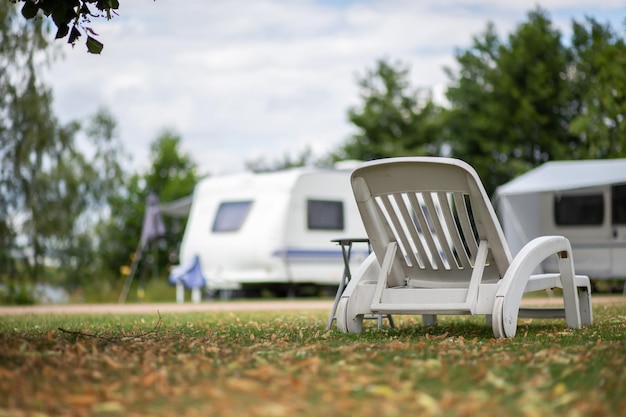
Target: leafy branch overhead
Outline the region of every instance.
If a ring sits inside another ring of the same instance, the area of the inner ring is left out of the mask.
[[[103,48],[103,44],[95,38],[98,34],[93,31],[89,25],[92,19],[106,17],[107,20],[111,19],[119,7],[119,0],[10,0],[15,3],[23,1],[24,4],[21,9],[22,15],[27,19],[34,19],[39,15],[39,11],[52,20],[56,26],[57,30],[55,38],[60,39],[67,37],[70,44],[75,45],[79,38],[84,34],[86,35],[86,45],[89,53],[100,54]]]

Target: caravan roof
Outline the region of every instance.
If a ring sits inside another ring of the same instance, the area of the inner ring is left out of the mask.
[[[180,199],[166,203],[160,204],[159,209],[160,213],[166,215],[173,217],[186,218],[189,214],[190,209],[192,203],[193,195],[189,195]]]
[[[548,162],[524,174],[501,186],[496,190],[496,194],[500,196],[582,188],[609,184],[626,183],[626,159],[608,159],[602,160],[558,161]]]
[[[215,187],[221,187],[224,189],[228,189],[232,188],[233,184],[240,186],[242,180],[248,179],[248,181],[256,186],[263,186],[268,185],[274,189],[282,187],[290,188],[301,176],[309,173],[313,174],[327,170],[332,171],[352,171],[361,161],[345,160],[336,163],[332,170],[328,168],[299,167],[276,171],[260,173],[242,172],[238,173],[206,177],[198,183],[199,188],[210,187],[214,191]],[[161,214],[173,217],[185,218],[189,216],[193,199],[193,194],[180,199],[160,204],[159,209]]]

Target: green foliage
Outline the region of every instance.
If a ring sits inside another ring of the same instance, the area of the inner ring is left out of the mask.
[[[485,181],[488,191],[533,167],[549,160],[570,158],[570,149],[577,147],[576,138],[567,130],[571,119],[571,112],[566,111],[569,105],[568,84],[564,76],[567,65],[567,49],[562,45],[560,33],[554,29],[544,12],[538,10],[529,14],[527,22],[521,24],[508,38],[508,42],[504,43],[497,38],[494,27],[490,24],[484,34],[475,38],[471,49],[457,52],[456,57],[461,69],[457,75],[448,70],[453,83],[448,89],[447,96],[451,104],[451,110],[447,116],[447,132],[453,155],[464,159],[474,166]]]
[[[53,117],[51,110],[51,97],[47,89],[36,82],[35,68],[22,91],[15,88],[15,97],[6,110],[13,122],[6,129],[7,139],[1,155],[11,168],[2,179],[10,197],[4,209],[9,220],[19,212],[23,220],[20,226],[5,220],[2,225],[7,231],[2,235],[4,276],[15,276],[18,270],[30,280],[37,281],[43,278],[45,262],[53,261],[64,285],[73,291],[81,287],[97,287],[113,277],[118,278],[120,266],[127,264],[140,236],[146,199],[149,192],[156,192],[166,201],[190,195],[197,180],[194,164],[189,157],[179,153],[180,136],[166,130],[152,146],[153,163],[148,174],[127,176],[121,167],[125,151],[119,142],[115,120],[107,110],[101,108],[86,124],[84,130],[89,145],[87,153],[81,152],[76,145],[75,137],[82,127],[76,122],[61,127]],[[166,249],[174,247],[181,241],[185,223],[180,219],[166,219],[169,245],[153,247],[147,258],[155,259],[151,266],[153,271],[163,271],[168,260]],[[21,255],[16,245],[17,236],[26,236],[28,240]],[[25,264],[21,269],[13,265],[17,261]]]
[[[151,145],[150,165],[145,173],[135,173],[126,180],[122,192],[110,196],[108,200],[111,215],[97,226],[97,232],[100,237],[99,252],[104,269],[114,276],[119,276],[120,267],[129,265],[139,242],[148,195],[152,192],[158,196],[161,203],[177,200],[191,194],[199,178],[196,164],[188,154],[183,154],[180,148],[181,136],[170,130],[164,130]],[[146,252],[139,272],[151,276],[161,276],[165,273],[170,262],[169,253],[177,250],[185,229],[185,219],[163,217],[167,236],[152,245]],[[148,266],[145,261],[150,261]]]
[[[0,305],[30,305],[35,304],[34,289],[32,285],[28,283],[23,283],[9,282],[9,283],[0,287]]]
[[[16,116],[12,131],[15,141],[6,153],[14,167],[12,175],[17,181],[13,190],[15,198],[15,210],[12,214],[20,213],[23,223],[18,232],[28,238],[27,248],[32,251],[32,256],[24,256],[28,267],[25,271],[30,279],[36,281],[42,276],[42,268],[46,259],[56,259],[61,267],[70,277],[70,284],[78,282],[74,277],[87,275],[86,272],[93,272],[93,254],[95,249],[88,231],[90,214],[98,211],[108,194],[116,190],[120,179],[120,167],[109,151],[116,152],[120,148],[109,138],[102,139],[91,136],[96,151],[92,159],[79,151],[75,143],[75,136],[79,129],[78,122],[62,127],[56,127],[56,121],[50,118],[50,102],[46,95],[39,95],[34,87],[16,101]],[[21,103],[31,96],[34,102]],[[40,96],[44,101],[38,102]]]
[[[159,198],[160,202],[170,202],[191,195],[198,180],[197,165],[188,154],[182,152],[180,148],[182,139],[179,134],[166,128],[151,145],[151,166],[143,176],[145,187],[142,194],[146,200],[149,193],[153,191]],[[163,217],[166,233],[162,240],[152,247],[147,259],[151,262],[152,276],[158,275],[159,271],[165,271],[170,263],[170,252],[176,252],[182,239],[186,223],[186,219],[167,217]]]
[[[620,88],[624,82],[621,76],[626,58],[623,40],[618,38],[607,28],[590,19],[585,24],[573,23],[574,33],[571,43],[564,41],[544,11],[538,9],[529,13],[527,21],[519,25],[505,42],[498,39],[493,25],[489,25],[484,33],[474,38],[470,49],[457,51],[458,72],[447,69],[452,83],[446,92],[451,108],[445,114],[446,136],[452,155],[464,159],[476,168],[490,194],[499,185],[549,160],[587,159],[623,156],[625,136],[623,121],[625,100]]]
[[[45,109],[39,111],[32,106],[49,104],[49,92],[45,91],[36,81],[35,55],[50,58],[46,51],[45,29],[40,22],[23,22],[18,19],[16,8],[10,2],[0,2],[0,168],[0,233],[0,276],[14,276],[17,269],[15,262],[17,246],[17,237],[15,220],[11,216],[23,207],[26,201],[23,192],[24,188],[32,189],[29,181],[23,177],[29,173],[18,169],[18,162],[26,156],[24,149],[29,143],[38,144],[34,136],[40,131],[50,130],[50,122],[45,120],[47,116]],[[26,132],[22,138],[19,131],[26,120],[31,120],[39,125]],[[17,141],[22,139],[27,141],[24,145]],[[29,114],[30,109],[37,114]]]
[[[358,133],[352,136],[340,149],[335,159],[369,160],[386,157],[413,155],[436,155],[440,153],[439,140],[441,127],[439,115],[441,109],[433,103],[430,93],[411,88],[408,78],[409,68],[400,63],[395,65],[383,60],[378,60],[375,70],[368,70],[358,83],[363,104],[358,107],[351,108],[348,113],[350,121],[357,127]]]
[[[45,40],[45,28],[40,20],[25,21],[19,18],[15,6],[3,1],[0,5],[0,142],[0,229],[0,277],[4,280],[20,279],[25,282],[37,282],[47,276],[46,265],[54,266],[54,276],[61,275],[70,287],[94,276],[98,263],[93,261],[97,243],[92,233],[93,219],[103,210],[109,194],[117,192],[121,179],[122,171],[118,162],[123,149],[117,141],[114,121],[106,110],[101,110],[89,121],[85,132],[90,150],[84,151],[78,147],[76,137],[83,129],[79,122],[60,124],[52,112],[52,92],[40,79],[41,57],[50,57],[49,46]]]
[[[112,277],[118,277],[120,273],[120,267],[129,263],[131,254],[135,251],[141,231],[143,215],[145,208],[146,200],[143,183],[139,174],[134,174],[125,180],[124,184],[119,193],[110,196],[107,203],[110,211],[110,215],[97,224],[95,234],[99,236],[98,255],[102,263],[103,270]]]
[[[136,302],[155,303],[172,303],[176,298],[176,287],[170,284],[167,279],[159,277],[161,279],[151,279],[142,284],[141,290],[139,290],[139,282],[135,281],[131,287],[126,301],[130,303]],[[110,301],[116,302],[118,300],[120,291],[118,290]]]
[[[190,414],[225,416],[235,415],[370,416],[393,415],[456,416],[539,416],[543,415],[586,416],[620,416],[626,408],[626,387],[623,383],[623,370],[626,363],[626,308],[622,299],[614,299],[614,304],[597,304],[594,309],[595,325],[578,330],[566,330],[564,321],[520,320],[518,336],[510,340],[495,340],[481,317],[443,317],[437,328],[423,328],[419,318],[397,316],[397,329],[376,329],[375,320],[367,320],[365,332],[359,336],[324,330],[327,311],[310,311],[304,302],[298,311],[264,312],[227,312],[76,315],[53,314],[1,316],[0,333],[0,382],[0,409],[10,415],[34,413],[96,415],[121,415],[142,414],[155,415]]]
[[[95,38],[96,34],[89,25],[93,19],[105,17],[109,21],[119,8],[119,0],[76,0],[72,1],[62,0],[9,0],[14,3],[24,3],[21,8],[21,15],[28,20],[33,20],[41,13],[52,21],[57,29],[55,39],[68,38],[68,43],[74,45],[82,35],[86,36],[87,52],[95,54],[100,54],[103,48],[103,44]]]
[[[490,22],[484,32],[473,38],[471,47],[458,50],[455,54],[458,70],[446,69],[451,82],[447,90],[448,106],[444,108],[434,105],[431,96],[409,86],[407,67],[400,64],[394,65],[382,60],[359,81],[361,105],[348,111],[349,117],[358,132],[347,140],[334,159],[358,159],[363,160],[406,155],[447,155],[464,159],[476,168],[490,194],[501,184],[549,160],[613,158],[626,156],[626,101],[623,69],[626,65],[626,48],[624,40],[611,29],[589,18],[583,23],[573,22],[572,40],[565,40],[552,23],[546,12],[539,8],[528,13],[528,18],[503,40],[499,39],[494,26]]]
[[[12,251],[15,246],[16,233],[10,225],[4,213],[0,219],[0,278],[6,278],[15,277],[16,273],[16,263]]]
[[[165,129],[150,146],[151,151],[150,155],[151,165],[146,173],[143,177],[146,183],[146,188],[156,193],[159,197],[161,201],[172,201],[186,196],[191,194],[198,179],[197,167],[189,155],[182,153],[180,148],[182,139],[179,134],[171,130]]]
[[[623,70],[626,66],[626,47],[624,39],[618,37],[612,29],[588,18],[584,23],[573,22],[572,61],[569,73],[573,92],[573,102],[577,107],[577,112],[569,128],[571,133],[580,138],[579,150],[582,157],[595,158],[613,158],[626,156],[626,125],[623,118],[626,113],[626,81],[623,76]]]
[[[269,163],[264,157],[260,157],[254,160],[246,161],[245,165],[247,170],[256,173],[271,172],[294,168],[309,166],[326,167],[332,164],[329,157],[327,161],[325,158],[315,160],[311,147],[306,147],[304,150],[294,157],[293,157],[286,153],[281,159],[276,159]]]
[[[18,233],[26,239],[28,251],[20,258],[26,262],[24,270],[35,282],[42,274],[43,263],[52,242],[68,231],[74,210],[80,210],[83,201],[71,198],[77,186],[77,172],[72,168],[74,156],[80,161],[80,156],[73,153],[71,142],[77,129],[76,124],[72,123],[61,127],[51,112],[52,98],[50,90],[39,82],[35,56],[46,53],[47,44],[44,40],[41,24],[16,25],[14,7],[4,2],[1,6],[3,22],[1,38],[3,47],[5,41],[16,50],[2,50],[3,55],[0,88],[5,93],[0,104],[0,113],[4,116],[0,120],[0,163],[4,168],[0,174],[4,207],[3,220],[10,235],[16,240],[4,242],[9,246],[4,248],[14,259],[20,248],[16,247]]]
[[[120,276],[119,271],[114,274],[105,274],[98,272],[101,277],[93,276],[91,280],[83,280],[80,286],[73,289],[69,294],[69,301],[73,304],[88,304],[117,303],[126,277]],[[164,277],[158,277],[161,279],[154,279],[146,280],[142,285],[142,297],[139,297],[139,279],[134,280],[130,288],[126,301],[128,303],[135,303],[139,302],[148,303],[172,303],[176,298],[176,288],[170,284]]]

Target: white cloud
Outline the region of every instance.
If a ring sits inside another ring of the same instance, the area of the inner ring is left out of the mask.
[[[338,7],[333,1],[288,0],[190,0],[183,2],[172,0],[125,0],[113,21],[93,23],[105,46],[102,56],[87,55],[82,44],[66,51],[66,58],[53,67],[49,76],[55,92],[55,110],[62,120],[83,118],[102,106],[110,108],[118,122],[122,138],[128,151],[133,154],[137,170],[146,166],[150,144],[163,128],[175,128],[183,138],[183,150],[191,154],[203,171],[215,173],[242,170],[244,161],[263,156],[270,160],[298,153],[308,146],[320,153],[335,149],[353,130],[347,121],[346,110],[359,102],[355,78],[383,57],[410,63],[413,85],[433,89],[441,97],[447,81],[442,67],[454,66],[453,49],[469,47],[472,37],[485,29],[487,21],[492,21],[503,36],[525,19],[527,12],[534,7],[526,1],[477,0],[466,2],[443,0],[436,3],[410,0],[380,0],[340,2]],[[555,25],[565,28],[572,16],[613,14],[620,23],[625,10],[622,1],[606,0],[601,4],[587,0],[547,0],[539,3],[555,16]]]

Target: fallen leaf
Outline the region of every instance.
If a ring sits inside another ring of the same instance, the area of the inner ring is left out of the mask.
[[[121,416],[125,415],[125,409],[123,405],[116,401],[108,401],[94,404],[92,408],[92,415],[99,417],[114,417]]]
[[[242,392],[253,392],[259,389],[261,385],[259,382],[250,379],[244,378],[233,377],[226,380],[226,384],[227,388],[237,391]]]
[[[121,369],[124,367],[121,364],[109,356],[105,354],[101,354],[100,356],[104,362],[112,368],[117,369]]]
[[[97,403],[98,399],[95,395],[89,394],[75,394],[73,395],[69,395],[64,398],[65,402],[71,405],[76,406],[87,406]]]
[[[434,415],[441,413],[441,409],[438,402],[435,398],[428,394],[423,392],[419,392],[416,399],[417,403],[426,410],[429,414]]]

